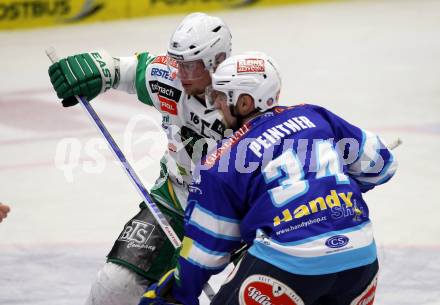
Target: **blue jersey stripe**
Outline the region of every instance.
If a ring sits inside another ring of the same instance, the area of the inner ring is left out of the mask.
[[[187,258],[186,260],[193,265],[194,265],[202,269],[205,269],[213,271],[222,270],[226,267],[229,263],[226,264],[218,267],[213,267],[204,265],[190,258]]]
[[[317,275],[334,273],[362,266],[373,263],[377,259],[376,246],[374,240],[369,246],[340,253],[316,257],[299,257],[285,254],[266,246],[261,243],[254,243],[252,247],[249,249],[249,253],[281,269],[291,273],[305,275]]]
[[[202,226],[201,226],[197,223],[190,220],[189,219],[188,225],[191,225],[206,233],[207,234],[212,236],[218,239],[221,239],[233,241],[239,241],[242,239],[239,237],[237,237],[220,234],[212,231]]]
[[[215,251],[207,248],[199,243],[194,241],[193,244],[196,247],[202,251],[211,255],[220,256],[225,256],[229,255],[229,252],[225,252]]]
[[[194,209],[199,209],[205,213],[212,216],[212,217],[221,221],[227,222],[235,224],[239,224],[240,222],[240,220],[230,218],[216,214],[209,210],[202,207],[200,204],[196,204]]]

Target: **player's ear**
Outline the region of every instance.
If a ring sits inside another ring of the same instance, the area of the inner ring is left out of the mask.
[[[243,116],[247,115],[252,112],[255,108],[255,104],[253,99],[250,95],[246,94],[242,94],[239,98],[239,99],[237,104],[239,113]]]
[[[218,53],[215,57],[214,71],[215,71],[219,64],[223,62],[226,58],[226,53],[224,52],[220,52],[222,53]]]

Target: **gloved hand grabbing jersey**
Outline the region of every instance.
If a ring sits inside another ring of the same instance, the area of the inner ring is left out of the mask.
[[[172,289],[175,282],[174,274],[176,269],[172,269],[165,274],[158,282],[153,284],[149,287],[147,289],[140,301],[139,305],[180,305],[180,303],[173,298],[172,293]]]
[[[86,97],[89,101],[94,98],[100,93],[104,92],[111,88],[115,82],[115,59],[110,56],[106,51],[94,51],[93,52],[70,56],[62,59],[50,66],[48,70],[51,82],[56,92],[58,97],[63,99],[63,106],[66,107],[76,105],[77,101],[71,97],[78,95]]]

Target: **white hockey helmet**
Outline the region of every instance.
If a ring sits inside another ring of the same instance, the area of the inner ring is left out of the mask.
[[[249,94],[254,100],[255,108],[261,112],[263,112],[277,105],[281,86],[281,78],[279,73],[278,66],[272,58],[261,52],[250,52],[234,56],[228,58],[219,65],[212,77],[212,89],[214,94],[220,92],[227,102],[228,106],[236,106],[238,99],[242,94]]]
[[[211,72],[216,65],[216,56],[221,53],[225,53],[226,57],[229,57],[231,50],[231,34],[229,29],[225,23],[219,18],[202,13],[192,13],[185,17],[173,34],[170,40],[168,51],[168,56],[179,62],[191,62],[199,60],[203,61],[205,69]]]

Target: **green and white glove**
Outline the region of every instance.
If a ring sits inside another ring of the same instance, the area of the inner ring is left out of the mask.
[[[75,99],[71,97],[77,95],[86,97],[90,101],[99,94],[106,91],[112,87],[115,82],[115,59],[110,56],[106,51],[92,51],[92,52],[75,55],[64,58],[55,63],[50,66],[48,71],[51,82],[59,98],[63,99],[62,103],[64,107],[72,106],[78,103]]]

